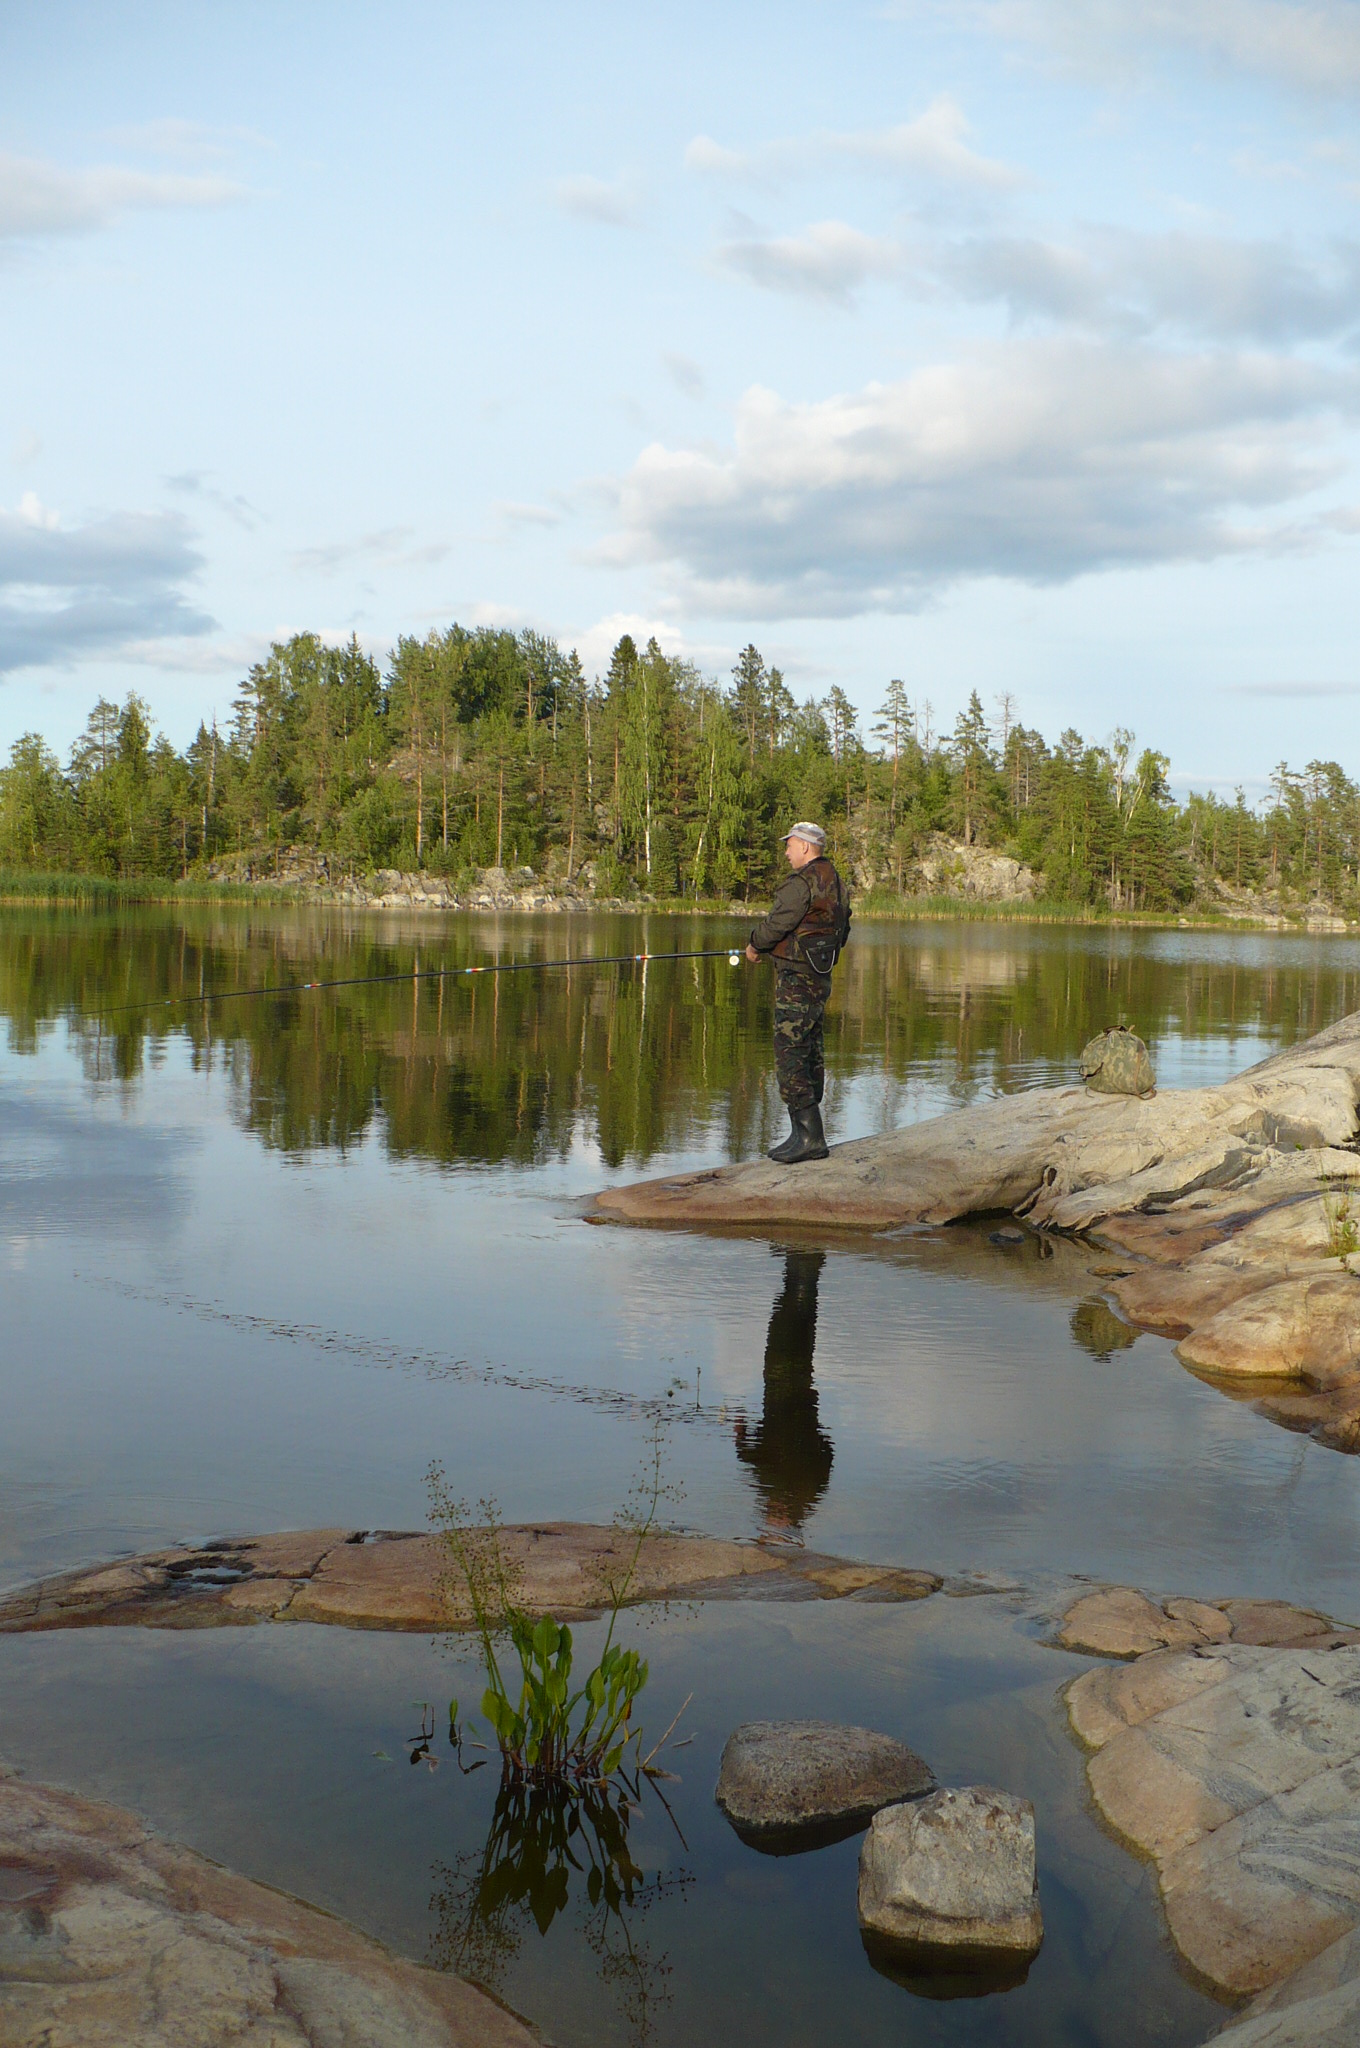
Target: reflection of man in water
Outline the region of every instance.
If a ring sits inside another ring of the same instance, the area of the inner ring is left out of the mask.
[[[813,1370],[819,1280],[825,1256],[822,1251],[786,1251],[783,1286],[774,1303],[765,1344],[763,1417],[753,1426],[739,1419],[735,1433],[737,1456],[753,1470],[768,1527],[798,1530],[827,1488],[834,1455],[833,1443],[820,1426]]]

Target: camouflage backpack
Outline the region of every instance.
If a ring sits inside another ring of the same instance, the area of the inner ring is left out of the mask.
[[[1155,1075],[1145,1042],[1123,1024],[1095,1036],[1084,1048],[1080,1057],[1080,1072],[1088,1087],[1099,1092],[1148,1098],[1155,1092]]]

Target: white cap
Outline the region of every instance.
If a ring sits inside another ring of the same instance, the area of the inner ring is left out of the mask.
[[[823,829],[815,823],[804,821],[795,824],[783,837],[784,842],[794,837],[819,848],[825,847],[826,835]]]

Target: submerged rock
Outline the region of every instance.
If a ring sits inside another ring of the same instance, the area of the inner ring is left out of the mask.
[[[883,1806],[931,1792],[936,1781],[929,1767],[904,1744],[875,1731],[814,1720],[752,1722],[737,1728],[723,1748],[715,1799],[739,1833],[759,1846],[811,1846],[812,1839],[829,1840],[855,1831]]]
[[[1043,1931],[1037,1884],[1034,1811],[1030,1802],[988,1786],[937,1791],[917,1803],[890,1807],[876,1815],[861,1850],[858,1899],[859,1923],[867,1936],[917,1952],[934,1949],[981,1957],[1002,1953],[1029,1957],[1041,1946]]]
[[[109,1625],[191,1628],[271,1621],[303,1621],[361,1628],[426,1631],[468,1625],[471,1618],[445,1543],[428,1533],[328,1529],[219,1539],[59,1575],[0,1599],[0,1634]],[[816,1598],[855,1598],[895,1602],[929,1597],[942,1584],[937,1575],[701,1536],[657,1533],[645,1538],[629,1592],[629,1603],[680,1597],[741,1597],[766,1591]],[[613,1526],[543,1523],[507,1526],[500,1533],[501,1553],[523,1609],[569,1621],[602,1612],[633,1551],[633,1536]]]
[[[218,2048],[225,2042],[257,2043],[263,2048],[532,2048],[538,2034],[461,1978],[400,1960],[344,1921],[228,1871],[188,1849],[159,1841],[133,1813],[9,1777],[0,1771],[0,2048]]]

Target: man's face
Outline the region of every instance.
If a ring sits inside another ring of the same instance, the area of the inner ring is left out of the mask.
[[[818,849],[806,840],[791,836],[785,842],[786,857],[790,866],[795,870],[800,868],[816,857]]]

